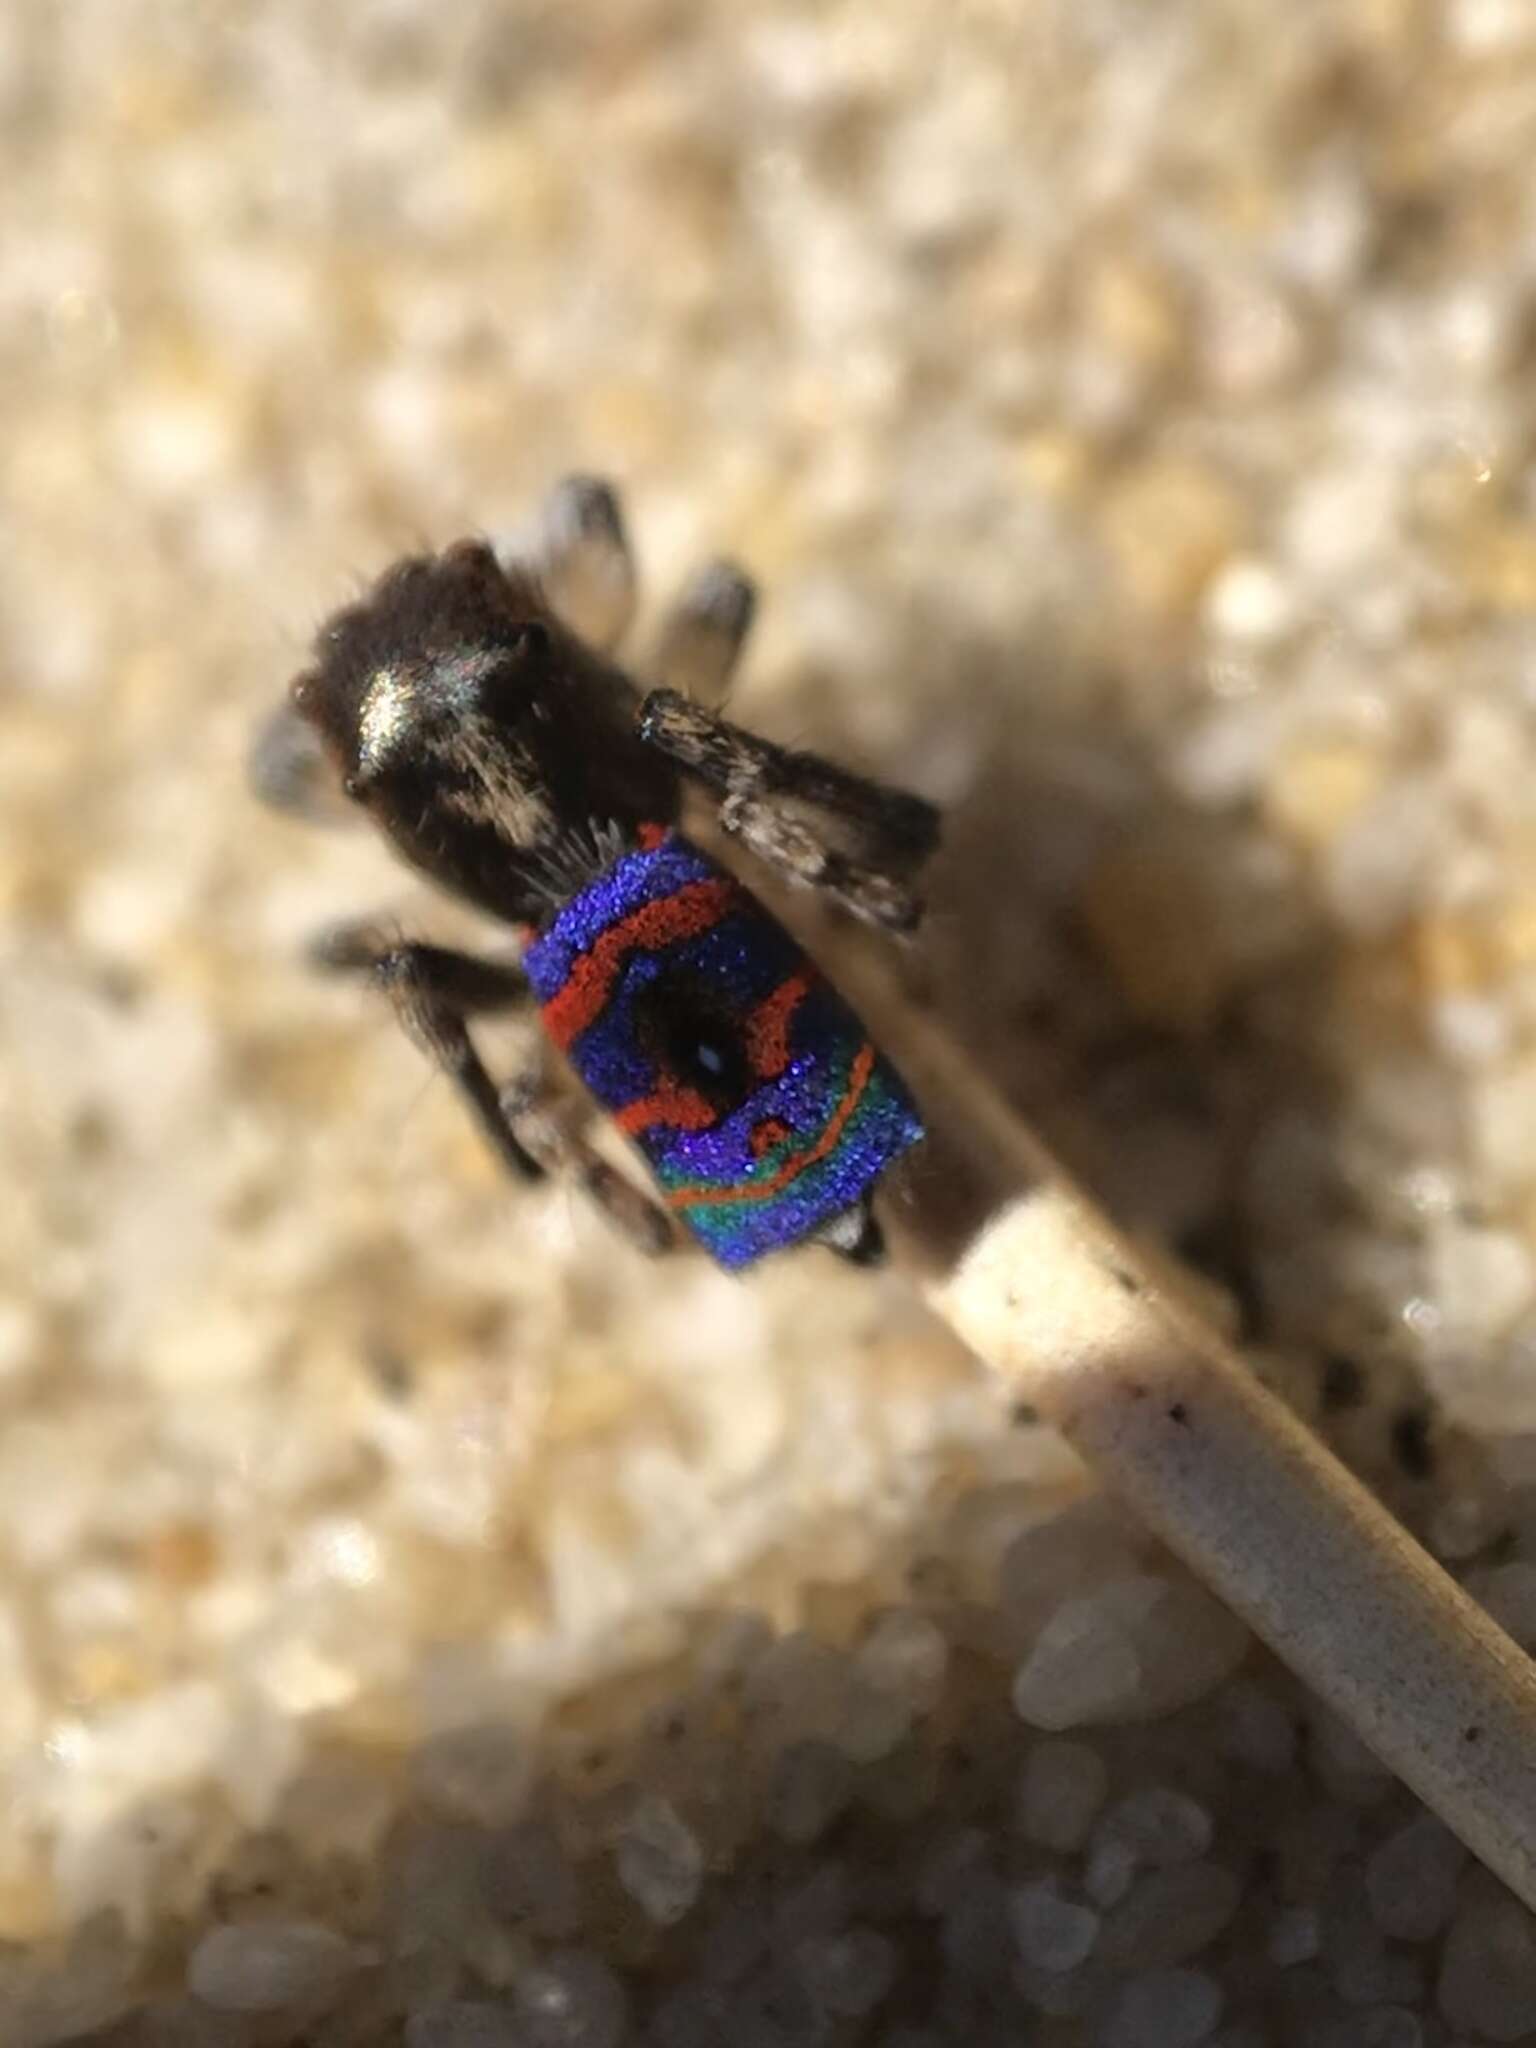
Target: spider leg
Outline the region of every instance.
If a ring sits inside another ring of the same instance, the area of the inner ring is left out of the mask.
[[[830,893],[863,920],[899,933],[913,930],[922,917],[922,900],[906,883],[883,870],[853,859],[828,842],[814,824],[777,799],[733,793],[719,805],[718,816],[722,829],[748,847],[786,879]]]
[[[756,586],[734,563],[717,559],[702,566],[685,585],[663,623],[652,670],[659,683],[709,706],[723,702],[751,630],[757,607]]]
[[[520,1179],[535,1180],[554,1173],[568,1174],[641,1251],[653,1256],[674,1244],[673,1230],[665,1213],[601,1156],[582,1134],[577,1106],[560,1100],[537,1056],[517,1079],[498,1088],[481,1061],[466,1024],[470,1017],[516,1008],[530,1000],[530,989],[520,967],[454,949],[394,937],[369,924],[345,925],[324,936],[313,949],[314,961],[326,970],[362,974],[388,996],[405,1031],[451,1082],[499,1159]]]
[[[325,934],[312,949],[313,962],[328,971],[357,974],[371,981],[389,999],[404,1030],[452,1084],[498,1158],[517,1177],[530,1181],[541,1178],[545,1169],[519,1135],[505,1111],[499,1091],[483,1063],[468,1031],[468,1017],[517,1007],[531,998],[521,968],[453,949],[399,938],[368,924],[352,924]]]
[[[646,1256],[656,1257],[675,1247],[676,1239],[668,1214],[593,1146],[584,1132],[587,1119],[584,1109],[552,1088],[542,1062],[536,1062],[501,1091],[501,1109],[508,1125],[543,1171],[569,1177],[632,1245]]]
[[[620,500],[611,483],[590,475],[571,475],[556,484],[540,508],[527,564],[538,577],[552,606],[569,627],[592,646],[607,652],[622,638],[635,614],[637,579]]]
[[[269,808],[323,826],[354,825],[362,821],[358,807],[348,802],[312,724],[286,699],[264,719],[255,732],[246,759],[247,782],[253,794]]]
[[[886,1254],[884,1233],[873,1211],[872,1192],[867,1191],[855,1205],[827,1222],[811,1241],[819,1242],[853,1265],[869,1267],[883,1264]]]
[[[909,883],[938,842],[939,812],[925,800],[847,771],[812,753],[785,748],[742,729],[668,688],[651,691],[641,706],[637,726],[641,739],[663,751],[718,799],[720,824],[788,879],[826,890],[864,920],[898,931],[910,930],[921,917],[922,902]]]

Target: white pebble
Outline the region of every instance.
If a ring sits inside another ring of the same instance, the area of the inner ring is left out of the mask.
[[[1525,1243],[1513,1232],[1447,1220],[1440,1222],[1430,1238],[1430,1281],[1432,1302],[1441,1317],[1442,1340],[1454,1344],[1483,1341],[1505,1330],[1536,1301],[1536,1271]]]
[[[1084,1866],[1084,1890],[1102,1908],[1111,1907],[1123,1898],[1133,1882],[1137,1868],[1137,1856],[1126,1842],[1111,1838],[1093,1842]]]
[[[1277,1968],[1284,1969],[1315,1959],[1320,1952],[1321,1934],[1317,1909],[1307,1906],[1296,1906],[1285,1909],[1277,1915],[1271,1926],[1265,1952]]]
[[[128,471],[132,482],[153,498],[188,499],[212,486],[227,474],[233,459],[234,422],[215,400],[170,389],[142,389],[135,402],[116,413],[115,455]]]
[[[0,1384],[21,1380],[42,1355],[44,1331],[43,1317],[31,1303],[8,1297],[0,1297]]]
[[[1466,1490],[1449,1491],[1429,1505],[1427,1528],[1428,1547],[1441,1562],[1464,1563],[1488,1549],[1499,1536],[1502,1501],[1489,1486],[1476,1482]],[[1525,1613],[1536,1617],[1536,1607],[1526,1605]],[[1486,1594],[1480,1590],[1476,1596],[1486,1602]],[[1531,1580],[1536,1591],[1536,1573]],[[1529,1650],[1531,1642],[1521,1645]]]
[[[1180,792],[1203,807],[1216,808],[1253,795],[1266,784],[1274,766],[1277,715],[1274,703],[1238,692],[1234,701],[1220,701],[1190,724],[1183,734],[1169,743],[1166,769]],[[1224,698],[1232,696],[1236,685],[1231,657],[1212,667],[1212,686],[1228,685]]]
[[[1448,28],[1452,40],[1461,50],[1480,57],[1512,58],[1531,37],[1532,23],[1529,11],[1522,0],[1455,0],[1448,12]]]
[[[1473,1156],[1480,1168],[1503,1191],[1528,1187],[1536,1176],[1536,1058],[1529,1055],[1475,1083],[1469,1091],[1468,1116]]]
[[[1248,1633],[1231,1613],[1188,1579],[1143,1574],[1105,1584],[1094,1595],[1069,1601],[1052,1615],[1015,1678],[1012,1698],[1022,1718],[1055,1731],[1073,1726],[1134,1721],[1159,1717],[1203,1697],[1230,1676],[1247,1651]]]
[[[193,1951],[188,1966],[188,1988],[201,2002],[220,2011],[255,2013],[277,2011],[319,1996],[339,1985],[353,1966],[352,1950],[337,1934],[319,1925],[299,1921],[220,1926],[204,1936]]]
[[[572,1949],[551,1953],[519,1977],[515,1991],[517,2015],[530,2048],[615,2048],[627,2031],[627,2003],[621,1983],[601,1957],[589,1951]]]
[[[1441,995],[1429,1006],[1429,1022],[1435,1047],[1452,1064],[1466,1068],[1490,1069],[1505,1058],[1512,1044],[1515,1021],[1508,1005],[1492,997],[1457,993]]]
[[[1454,1908],[1459,1877],[1466,1861],[1466,1851],[1456,1837],[1433,1815],[1421,1814],[1388,1838],[1375,1850],[1366,1867],[1366,1890],[1377,1926],[1390,1938],[1418,1942],[1430,1940],[1448,1923]]]
[[[1132,1710],[1140,1692],[1142,1672],[1134,1644],[1098,1598],[1070,1602],[1053,1616],[1014,1678],[1013,1701],[1021,1717],[1036,1726],[1055,1730],[1121,1718]]]
[[[1113,1841],[1124,1845],[1139,1863],[1161,1867],[1202,1857],[1212,1842],[1213,1824],[1210,1812],[1191,1797],[1169,1786],[1146,1786],[1126,1796],[1105,1813],[1095,1833],[1095,1844]]]
[[[1371,245],[1376,208],[1366,191],[1362,172],[1340,153],[1318,152],[1319,168],[1305,171],[1300,165],[1272,239],[1276,267],[1280,277],[1292,279],[1326,298],[1336,297],[1357,274]]]
[[[1066,1740],[1047,1740],[1036,1745],[1026,1762],[1021,1780],[1018,1807],[1018,1826],[1027,1839],[1045,1848],[1067,1853],[1081,1847],[1106,1794],[1109,1774],[1102,1758],[1088,1744]]]
[[[1201,365],[1210,384],[1227,399],[1250,400],[1269,393],[1295,373],[1305,355],[1306,337],[1293,309],[1265,278],[1236,272],[1229,275],[1224,267],[1207,280],[1206,307],[1199,337]]]
[[[653,1922],[667,1927],[683,1918],[696,1901],[703,1880],[704,1856],[702,1845],[668,1801],[656,1795],[643,1796],[621,1831],[615,1863],[620,1883]]]
[[[1101,1917],[1090,1908],[1064,1900],[1054,1879],[1043,1879],[1020,1886],[1012,1894],[1011,1913],[1016,1942],[1024,1962],[1032,1967],[1052,1973],[1068,1972],[1085,1960],[1095,1944]]]
[[[1095,2036],[1099,2048],[1157,2048],[1191,2048],[1207,2039],[1220,2017],[1223,2001],[1221,1989],[1209,1978],[1197,1972],[1176,1969],[1149,1973],[1126,1982],[1114,1997],[1105,2020]]]
[[[1345,584],[1395,537],[1395,523],[1400,508],[1392,475],[1378,462],[1361,458],[1327,467],[1310,463],[1302,467],[1283,521],[1285,550],[1307,583],[1325,587]]]
[[[877,1691],[894,1695],[919,1716],[932,1711],[942,1695],[948,1663],[948,1647],[943,1633],[927,1616],[911,1610],[891,1609],[878,1616],[857,1653],[858,1671]]]
[[[1349,934],[1362,939],[1379,938],[1414,910],[1426,878],[1444,863],[1448,830],[1441,796],[1424,782],[1405,779],[1373,800],[1338,834],[1325,851],[1320,879],[1328,903]]]
[[[10,1605],[0,1601],[0,1755],[10,1760],[40,1736],[44,1723],[44,1711],[34,1663],[20,1617]]]
[[[1239,558],[1230,563],[1215,580],[1206,597],[1206,620],[1212,631],[1224,638],[1250,643],[1268,643],[1283,637],[1295,623],[1295,602],[1289,586],[1272,565],[1255,558]]]

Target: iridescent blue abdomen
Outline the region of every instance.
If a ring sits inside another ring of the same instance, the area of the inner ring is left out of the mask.
[[[638,1144],[668,1201],[720,1264],[733,1269],[802,1240],[854,1205],[885,1169],[923,1134],[917,1111],[900,1077],[869,1040],[858,1020],[784,929],[739,882],[680,835],[668,832],[617,860],[571,899],[523,957],[546,1027],[591,1093]]]

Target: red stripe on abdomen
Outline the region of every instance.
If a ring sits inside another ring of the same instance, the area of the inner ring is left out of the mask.
[[[794,1015],[812,983],[813,971],[807,963],[798,968],[765,998],[748,1018],[745,1032],[748,1055],[755,1073],[761,1078],[773,1078],[782,1073],[789,1060],[788,1035]]]
[[[710,1128],[718,1119],[718,1111],[695,1090],[670,1082],[666,1082],[651,1094],[625,1105],[614,1113],[613,1120],[624,1134],[634,1135],[650,1126],[658,1124],[689,1131]]]
[[[873,1045],[866,1040],[855,1057],[850,1073],[849,1085],[815,1144],[786,1161],[770,1181],[727,1187],[705,1188],[680,1188],[668,1196],[669,1206],[676,1208],[702,1207],[765,1200],[778,1193],[808,1168],[832,1151],[863,1095],[873,1070],[876,1056]]]
[[[553,1040],[563,1050],[604,1011],[625,958],[634,951],[648,952],[682,938],[699,936],[723,919],[737,894],[737,885],[725,879],[687,883],[670,896],[648,903],[602,933],[592,947],[575,959],[565,983],[542,1009],[543,1021]]]

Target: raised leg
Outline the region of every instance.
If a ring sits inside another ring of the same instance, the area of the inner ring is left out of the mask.
[[[853,774],[811,753],[783,748],[738,727],[669,688],[650,692],[641,707],[637,728],[642,739],[662,750],[719,799],[719,823],[789,879],[827,890],[867,921],[898,931],[910,930],[921,917],[922,903],[909,881],[937,844],[940,813],[923,799]]]
[[[754,583],[730,561],[718,560],[706,564],[687,583],[664,622],[652,668],[657,682],[708,706],[717,706],[724,700],[755,618],[757,599]]]
[[[261,722],[252,741],[246,762],[249,787],[259,800],[275,810],[321,825],[356,825],[363,817],[357,806],[347,800],[312,724],[286,699]]]
[[[312,949],[312,958],[323,970],[364,975],[388,997],[404,1030],[451,1082],[499,1159],[517,1176],[527,1181],[541,1178],[545,1168],[515,1130],[502,1105],[500,1092],[480,1059],[466,1024],[470,1016],[515,1008],[530,999],[527,981],[518,967],[447,948],[405,940],[367,924],[344,926],[326,934]]]
[[[541,508],[526,564],[535,571],[554,609],[572,630],[596,648],[606,651],[618,643],[632,621],[636,600],[636,575],[620,502],[614,488],[602,478],[575,474],[556,484]]]

